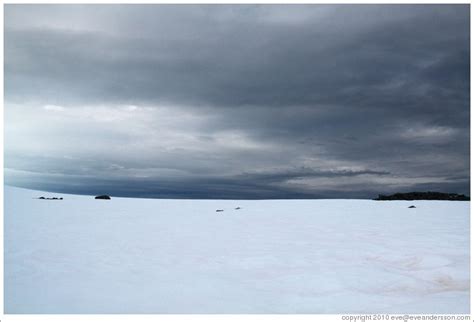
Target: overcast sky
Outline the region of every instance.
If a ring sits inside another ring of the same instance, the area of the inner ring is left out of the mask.
[[[469,194],[469,136],[470,62],[469,5],[5,5],[5,180],[7,184],[56,192],[136,197],[183,198],[372,198],[382,193],[434,190]]]

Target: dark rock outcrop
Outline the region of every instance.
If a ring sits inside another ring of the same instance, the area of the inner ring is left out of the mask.
[[[416,206],[412,205],[407,208],[416,208]]]
[[[111,198],[110,196],[106,195],[98,195],[100,196],[96,196],[95,199],[108,200],[112,199]]]
[[[400,193],[396,193],[392,195],[379,195],[379,197],[373,200],[385,201],[383,200],[409,200],[407,201],[416,200],[438,200],[461,201],[469,201],[471,197],[460,194],[446,193],[436,192],[432,192],[420,192]]]

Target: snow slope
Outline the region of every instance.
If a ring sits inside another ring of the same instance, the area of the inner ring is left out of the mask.
[[[4,222],[5,236],[5,313],[378,313],[469,313],[469,202],[425,201],[311,200],[228,201],[216,200],[165,200],[114,198],[110,201],[96,200],[90,196],[64,195],[34,191],[6,186]],[[65,198],[61,201],[32,199],[40,196]],[[215,209],[225,209],[223,213],[216,213]],[[406,208],[415,203],[416,209]]]

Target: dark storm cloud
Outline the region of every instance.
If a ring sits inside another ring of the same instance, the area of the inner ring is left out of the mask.
[[[106,191],[113,191],[115,196],[137,196],[149,198],[208,198],[231,199],[260,199],[275,198],[279,199],[292,198],[323,198],[360,197],[367,193],[363,190],[343,192],[339,190],[334,196],[333,191],[322,190],[317,192],[299,187],[292,187],[285,184],[288,180],[302,178],[340,178],[364,175],[385,175],[389,173],[373,171],[345,171],[317,172],[304,169],[300,171],[294,171],[270,173],[248,173],[236,176],[220,177],[206,176],[205,180],[196,177],[176,178],[163,177],[159,179],[137,178],[101,178],[84,175],[68,175],[68,180],[64,180],[64,176],[57,173],[17,173],[16,177],[18,184],[27,185],[33,183],[40,184],[50,191],[85,194],[100,194]]]
[[[469,193],[469,96],[470,92],[469,5],[226,5],[171,6],[167,5],[106,5],[102,6],[54,5],[7,5],[5,9],[5,38],[6,164],[8,180],[24,185],[80,193],[95,193],[94,186],[124,196],[238,198],[372,197],[378,193],[427,187],[434,190]],[[69,174],[75,176],[73,187],[66,181]],[[28,122],[22,115],[34,115]]]

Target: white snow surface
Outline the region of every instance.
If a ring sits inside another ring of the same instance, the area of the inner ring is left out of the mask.
[[[5,186],[4,230],[5,234],[5,313],[331,313],[469,313],[469,202],[422,201],[318,200],[272,200],[258,201],[226,200],[178,200],[115,198],[111,200],[95,200],[93,196],[85,196],[49,193]],[[64,200],[37,200],[39,196],[64,198]],[[407,209],[413,203],[417,209]],[[217,214],[216,209],[225,209]]]

